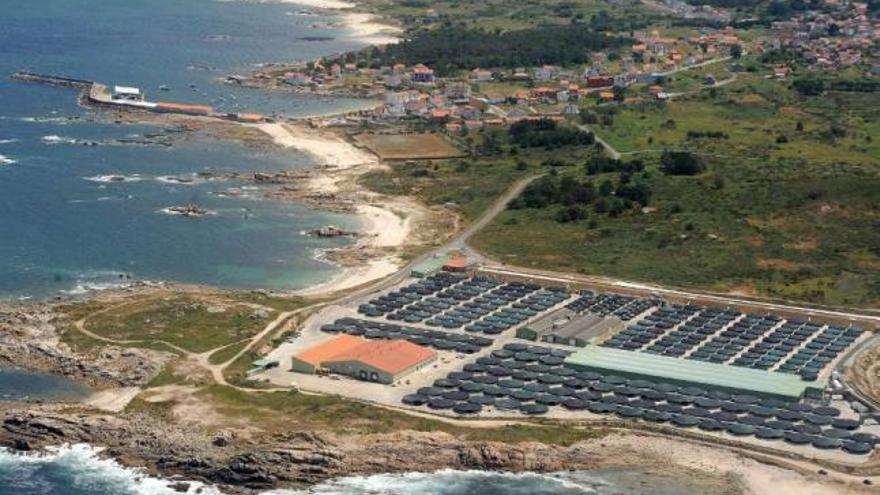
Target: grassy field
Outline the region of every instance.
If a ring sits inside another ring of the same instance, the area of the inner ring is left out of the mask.
[[[510,264],[581,272],[688,287],[727,291],[843,306],[876,306],[880,300],[880,163],[878,142],[880,104],[870,93],[829,93],[821,97],[805,98],[794,93],[785,82],[765,80],[760,75],[746,76],[735,84],[709,94],[663,104],[630,104],[615,111],[612,126],[593,125],[599,133],[622,151],[642,151],[624,159],[642,158],[649,166],[638,178],[648,183],[653,194],[648,210],[633,209],[617,217],[589,211],[589,219],[571,223],[557,223],[558,207],[508,211],[473,240],[478,248]],[[656,164],[662,149],[688,149],[702,158],[708,170],[696,177],[667,176],[660,172]],[[591,178],[594,184],[620,181],[619,174],[611,173]],[[724,132],[723,138],[689,137],[688,132]],[[583,167],[569,167],[561,172],[584,179]]]
[[[361,134],[355,138],[358,144],[367,148],[384,160],[438,159],[450,158],[463,156],[463,152],[451,144],[442,134],[407,134],[397,135]]]
[[[198,296],[173,294],[173,295],[146,298],[100,313],[86,321],[86,328],[99,335],[117,340],[165,341],[193,352],[202,352],[238,341],[253,335],[265,326],[273,317],[272,312],[260,314],[253,308],[231,300],[213,297],[208,300]]]
[[[842,162],[867,164],[876,163],[880,154],[880,142],[869,137],[880,135],[880,124],[870,110],[879,108],[869,94],[847,93],[830,93],[820,98],[802,98],[792,91],[786,82],[766,80],[760,75],[742,74],[737,82],[717,90],[713,97],[711,89],[704,89],[699,95],[675,100],[667,103],[649,102],[627,106],[614,113],[612,125],[595,125],[595,131],[621,152],[686,148],[709,154],[714,153],[768,160],[792,159],[829,165]],[[728,135],[727,139],[687,139],[688,131],[722,131]],[[846,135],[833,136],[835,129],[842,129]]]
[[[197,395],[221,414],[233,418],[247,418],[252,424],[268,431],[289,431],[297,429],[305,431],[329,431],[352,434],[389,433],[407,430],[420,431],[442,431],[453,434],[460,438],[478,441],[494,441],[509,442],[538,441],[546,444],[569,445],[585,439],[602,437],[605,433],[600,429],[579,428],[556,426],[523,426],[492,428],[470,428],[453,426],[437,420],[421,418],[342,398],[282,392],[248,394],[229,387],[219,386],[208,386],[199,391]]]
[[[366,187],[385,194],[406,195],[413,195],[429,205],[441,205],[451,202],[457,204],[464,219],[469,220],[475,219],[518,179],[539,172],[537,156],[524,153],[520,156],[488,159],[466,159],[410,165],[400,163],[391,165],[391,172],[375,172],[364,176],[361,180]],[[516,165],[521,161],[526,167]]]

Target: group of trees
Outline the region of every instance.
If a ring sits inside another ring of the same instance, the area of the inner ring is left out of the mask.
[[[692,131],[688,131],[686,135],[687,139],[711,138],[716,139],[729,139],[729,134],[719,131],[694,131],[690,130]]]
[[[572,145],[590,145],[595,142],[592,134],[573,127],[559,126],[555,121],[546,119],[538,120],[524,120],[512,124],[509,129],[509,134],[511,142],[522,147],[544,147],[551,148]]]
[[[594,155],[584,164],[585,172],[589,175],[597,175],[602,173],[617,172],[630,174],[644,171],[645,165],[641,160],[624,161],[608,157],[604,155]]]
[[[837,79],[825,80],[813,75],[809,75],[793,80],[792,87],[800,94],[806,96],[817,96],[822,94],[826,90],[850,92],[876,92],[880,91],[880,81],[869,79]]]
[[[589,211],[614,217],[633,207],[647,205],[651,196],[651,190],[647,183],[640,181],[633,181],[631,175],[623,174],[617,184],[610,179],[605,179],[596,187],[590,180],[582,181],[567,175],[559,177],[553,176],[545,176],[529,185],[519,197],[512,201],[509,207],[513,209],[541,209],[558,206],[556,220],[563,223],[578,221],[589,217]]]
[[[668,175],[685,175],[690,176],[697,175],[703,172],[704,166],[700,158],[690,152],[684,151],[671,151],[667,150],[662,153],[660,162],[662,171]]]
[[[533,67],[547,64],[560,65],[583,64],[589,62],[590,52],[618,48],[632,41],[622,37],[614,36],[588,29],[581,25],[561,25],[497,33],[452,26],[420,31],[405,41],[372,51],[373,64],[382,65],[401,63],[410,65],[421,63],[433,67],[441,77],[477,67]]]

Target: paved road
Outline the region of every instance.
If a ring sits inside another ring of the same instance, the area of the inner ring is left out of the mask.
[[[380,291],[399,283],[407,277],[413,268],[433,258],[455,250],[464,251],[476,261],[484,259],[481,255],[467,246],[467,242],[475,233],[489,224],[502,212],[506,209],[509,203],[515,198],[533,181],[542,175],[529,176],[519,180],[500,197],[482,214],[480,218],[444,244],[425,253],[412,260],[393,275],[349,293],[337,301],[341,303],[350,302],[366,294]]]

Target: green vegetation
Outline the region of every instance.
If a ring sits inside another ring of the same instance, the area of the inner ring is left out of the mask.
[[[590,134],[574,127],[564,126],[559,126],[555,121],[547,119],[540,120],[525,120],[515,123],[509,127],[509,134],[511,142],[521,147],[535,147],[554,148],[562,146],[580,145],[582,146],[594,144],[594,137]]]
[[[295,310],[301,308],[305,304],[302,298],[296,297],[289,297],[270,295],[260,292],[249,292],[245,293],[232,293],[227,295],[230,299],[243,303],[255,304],[268,307],[281,312]]]
[[[591,28],[624,31],[644,28],[650,19],[657,17],[657,12],[638,4],[622,3],[613,4],[598,2],[573,2],[569,0],[486,0],[478,2],[463,2],[459,0],[407,0],[391,2],[377,2],[376,11],[382,15],[394,18],[406,26],[412,27],[431,28],[453,25],[501,32],[533,28],[544,25],[556,26],[574,23],[588,24]]]
[[[110,339],[154,342],[161,341],[170,343],[193,352],[202,352],[238,341],[255,334],[271,320],[269,315],[261,314],[251,307],[227,300],[215,298],[208,300],[192,295],[174,295],[146,298],[99,313],[86,321],[86,328],[96,334]]]
[[[361,181],[367,187],[381,193],[403,195],[414,195],[429,205],[457,204],[465,219],[474,220],[517,180],[535,172],[534,166],[528,164],[529,155],[523,152],[522,156],[505,158],[451,160],[442,162],[409,164],[396,163],[390,164],[391,171],[373,172],[362,177]]]
[[[215,365],[221,364],[231,359],[247,346],[250,340],[245,340],[230,345],[211,354],[209,358],[210,364]]]
[[[441,421],[422,418],[343,398],[283,392],[247,393],[228,387],[216,385],[203,388],[197,395],[210,404],[220,413],[235,418],[246,418],[265,430],[298,428],[305,431],[327,430],[339,433],[357,434],[388,433],[407,430],[420,431],[443,431],[465,440],[510,442],[537,441],[547,444],[568,445],[587,439],[604,436],[603,430],[562,426],[523,426],[491,428],[470,428],[450,425]]]
[[[687,287],[738,292],[833,305],[872,306],[880,301],[880,147],[874,137],[880,134],[878,99],[865,92],[825,89],[821,96],[803,96],[789,82],[766,80],[760,73],[743,73],[735,83],[667,103],[644,100],[624,105],[594,108],[592,129],[624,153],[631,152],[622,162],[596,156],[578,160],[584,166],[552,167],[555,176],[534,184],[491,226],[474,237],[474,245],[505,263],[601,275]],[[560,156],[548,152],[545,163]],[[627,184],[639,184],[635,191],[624,188]],[[633,193],[646,195],[641,201]]]
[[[495,33],[452,26],[418,32],[400,43],[389,45],[383,49],[376,48],[369,52],[369,64],[375,66],[403,63],[409,65],[423,63],[435,69],[439,75],[443,76],[478,67],[500,68],[531,67],[547,64],[562,65],[582,64],[589,61],[590,52],[616,49],[628,44],[631,40],[588,29],[581,25],[574,24],[550,28],[543,27],[499,33]]]

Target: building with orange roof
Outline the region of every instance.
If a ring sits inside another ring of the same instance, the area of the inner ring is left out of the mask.
[[[371,340],[350,351],[341,354],[324,363],[324,366],[333,372],[366,381],[392,384],[404,378],[412,373],[429,365],[437,359],[437,352],[405,340]]]
[[[443,267],[443,271],[454,272],[465,272],[470,267],[469,262],[467,256],[463,255],[458,255],[449,259]]]
[[[435,351],[404,340],[369,340],[347,335],[341,335],[317,345],[297,355],[292,358],[292,369],[299,372],[313,373],[322,368],[334,373],[349,376],[360,380],[391,384],[436,361],[437,355]]]
[[[337,355],[351,350],[367,341],[358,337],[343,334],[312,347],[294,356],[292,370],[304,373],[315,373],[318,368],[322,367],[323,363]]]

